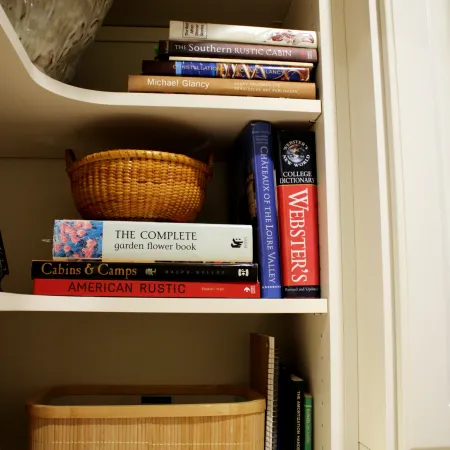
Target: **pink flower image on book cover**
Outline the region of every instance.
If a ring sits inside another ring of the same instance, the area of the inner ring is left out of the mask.
[[[312,34],[308,32],[301,31],[285,30],[275,30],[270,31],[267,35],[266,41],[271,42],[281,42],[292,45],[298,45],[302,43],[314,43],[314,38]]]
[[[64,220],[56,220],[54,225],[53,244],[53,257],[57,257],[77,259],[102,259],[102,253],[103,221],[76,220],[72,221]]]

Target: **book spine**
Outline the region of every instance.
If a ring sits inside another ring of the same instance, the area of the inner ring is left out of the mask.
[[[316,164],[315,139],[313,132],[300,132],[296,133],[280,132],[278,136],[277,147],[277,184],[281,250],[283,294],[285,298],[320,298],[319,269],[319,249]]]
[[[290,435],[288,441],[291,444],[286,447],[297,450],[302,450],[302,429],[303,425],[302,420],[303,404],[304,386],[304,382],[301,378],[296,381],[291,379],[290,400],[290,411],[288,420],[290,424],[289,428],[290,430]]]
[[[4,246],[1,231],[0,234],[0,281],[5,275],[9,275],[9,270],[7,261],[5,248]]]
[[[218,62],[200,62],[178,61],[174,62],[168,61],[144,61],[142,63],[142,74],[147,75],[182,76],[237,79],[273,80],[278,81],[306,82],[310,80],[310,68],[298,68],[278,66],[251,64],[234,64]]]
[[[284,47],[269,45],[262,45],[240,44],[225,42],[197,42],[175,41],[159,41],[158,52],[158,59],[165,59],[172,56],[191,56],[221,58],[239,58],[263,60],[273,60],[291,62],[304,62],[317,63],[318,59],[317,49],[311,48],[306,48]]]
[[[192,22],[170,21],[169,36],[169,40],[176,40],[199,41],[204,40],[226,42],[234,42],[252,44],[261,44],[281,46],[313,48],[317,48],[317,35],[314,31],[293,30],[273,28],[228,25]]]
[[[128,79],[128,92],[154,92],[194,94],[250,96],[261,97],[293,98],[302,99],[316,99],[316,88],[315,83],[289,83],[274,81],[201,78],[130,75]]]
[[[255,122],[248,125],[245,138],[247,156],[250,160],[254,183],[259,261],[261,288],[263,298],[282,298],[278,228],[276,197],[276,184],[274,174],[274,165],[272,157],[272,144],[271,125],[266,122]]]
[[[180,281],[243,282],[253,283],[258,281],[258,268],[256,264],[217,264],[171,263],[167,264],[161,263],[112,263],[92,261],[72,262],[50,261],[32,261],[31,278],[54,279],[126,280],[147,281],[153,280],[160,281]]]
[[[289,432],[288,428],[289,418],[289,400],[290,378],[290,373],[288,367],[281,363],[279,365],[278,399],[278,412],[279,410],[277,433],[278,437],[277,442],[277,446],[278,450],[284,450],[288,448],[287,444],[289,441]]]
[[[303,67],[308,68],[312,71],[314,69],[314,65],[312,63],[302,62],[286,62],[280,61],[260,60],[240,59],[220,58],[220,61],[216,58],[197,57],[179,56],[181,57],[174,56],[170,56],[168,61],[203,62],[218,62],[236,64],[251,64],[272,65],[290,67]]]
[[[98,260],[116,262],[146,262],[169,261],[198,262],[252,262],[252,226],[222,225],[181,223],[73,220],[56,220],[54,225],[53,242],[53,260]]]
[[[295,450],[301,450],[302,444],[302,435],[301,431],[302,425],[302,399],[303,393],[300,388],[301,387],[295,386],[295,401],[296,399],[295,406],[296,407],[295,414]]]
[[[36,278],[33,282],[34,286],[33,293],[37,295],[76,296],[107,297],[166,297],[189,298],[260,298],[260,289],[258,283],[213,283],[191,282],[163,282],[114,280],[110,281],[102,281],[59,279],[44,279]]]
[[[313,397],[309,394],[304,394],[303,399],[303,446],[302,450],[313,450]]]

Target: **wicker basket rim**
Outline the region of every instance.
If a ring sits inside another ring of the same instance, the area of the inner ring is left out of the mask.
[[[114,386],[86,385],[84,386],[62,386],[51,389],[32,399],[27,402],[29,415],[32,417],[50,419],[78,418],[93,419],[167,417],[201,417],[243,415],[259,413],[265,411],[265,397],[245,386],[218,385],[214,386]],[[202,404],[146,405],[118,405],[70,406],[48,405],[47,402],[54,398],[67,395],[82,395],[121,394],[169,394],[231,394],[245,396],[248,400],[243,402],[231,403]]]
[[[111,160],[130,159],[153,160],[172,162],[193,167],[204,172],[207,176],[211,176],[212,166],[188,156],[180,154],[154,150],[124,149],[112,149],[107,151],[98,152],[88,155],[67,165],[67,171],[71,172],[83,166],[94,162]]]

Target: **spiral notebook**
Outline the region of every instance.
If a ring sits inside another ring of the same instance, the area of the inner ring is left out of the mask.
[[[253,390],[266,397],[265,445],[265,450],[276,450],[277,448],[278,387],[278,352],[275,345],[275,338],[267,335],[252,333],[250,336],[250,385]]]

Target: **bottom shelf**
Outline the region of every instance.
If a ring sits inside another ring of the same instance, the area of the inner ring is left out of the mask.
[[[221,299],[213,298],[209,299],[201,298],[143,298],[81,297],[47,296],[0,293],[0,311],[37,311],[60,312],[105,312],[128,313],[189,313],[264,314],[290,314],[313,313],[327,313],[327,299]]]

